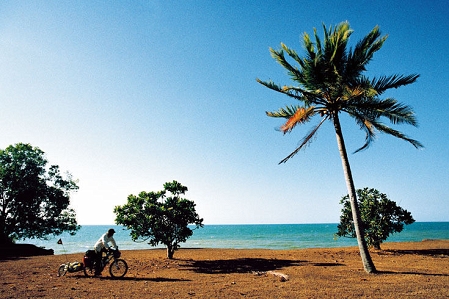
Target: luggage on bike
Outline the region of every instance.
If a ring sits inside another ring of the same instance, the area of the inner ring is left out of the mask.
[[[92,267],[96,256],[95,250],[87,250],[83,258],[83,263],[85,267]]]

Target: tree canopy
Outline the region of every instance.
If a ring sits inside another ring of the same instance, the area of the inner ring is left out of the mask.
[[[0,244],[13,242],[17,240],[28,238],[44,238],[50,235],[58,235],[66,231],[73,235],[81,227],[77,224],[75,211],[69,207],[70,201],[70,192],[78,190],[77,183],[73,180],[71,174],[67,173],[65,177],[60,173],[59,166],[55,165],[47,166],[47,161],[42,150],[29,144],[17,143],[19,144],[9,146],[4,150],[0,150]]]
[[[194,224],[196,228],[203,227],[203,219],[199,217],[196,211],[194,201],[179,197],[189,190],[177,181],[164,183],[164,190],[153,192],[147,192],[143,191],[137,195],[129,195],[127,199],[127,203],[122,206],[117,206],[113,209],[116,214],[116,224],[125,226],[129,230],[133,241],[148,241],[151,246],[156,246],[161,243],[167,247],[167,257],[172,259],[175,251],[180,247],[180,243],[184,242],[193,234],[193,230],[187,225]]]
[[[386,194],[382,193],[375,189],[363,188],[365,189],[357,189],[357,194],[358,202],[361,214],[361,219],[364,226],[364,236],[368,246],[372,246],[377,249],[380,249],[380,244],[388,238],[391,234],[401,232],[405,226],[415,222],[410,212],[400,207],[393,201],[388,198]],[[342,198],[340,202],[343,206],[340,221],[336,235],[340,237],[356,237],[352,217],[351,207],[348,194]]]

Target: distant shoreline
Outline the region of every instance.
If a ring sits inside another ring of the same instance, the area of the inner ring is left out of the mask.
[[[207,225],[203,228],[194,230],[193,234],[185,243],[181,243],[181,248],[265,249],[289,249],[312,248],[328,248],[357,246],[356,238],[336,238],[337,225],[329,224],[278,224],[276,225]],[[96,225],[88,226],[82,226],[76,235],[72,236],[67,233],[46,240],[34,239],[21,240],[18,244],[32,244],[42,248],[53,249],[55,255],[84,252],[92,247],[101,235],[111,226]],[[416,221],[413,225],[406,225],[403,232],[391,235],[385,242],[419,242],[426,239],[446,239],[449,235],[449,222],[421,223]],[[112,226],[116,231],[115,239],[121,250],[134,250],[153,248],[145,242],[134,242],[129,235],[129,231],[120,226]],[[63,244],[56,244],[60,238]],[[164,247],[160,244],[157,248]]]

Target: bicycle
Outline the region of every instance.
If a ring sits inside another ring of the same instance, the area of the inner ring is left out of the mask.
[[[121,278],[126,274],[128,270],[128,266],[125,260],[120,259],[121,253],[116,247],[115,249],[111,249],[106,252],[106,255],[102,256],[100,265],[99,269],[101,273],[108,264],[113,260],[109,267],[109,272],[112,277],[117,278]],[[96,260],[95,258],[90,257],[86,255],[84,261],[84,266],[83,268],[85,276],[90,277],[95,276]]]

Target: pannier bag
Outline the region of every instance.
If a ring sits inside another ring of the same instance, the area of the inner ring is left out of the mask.
[[[89,257],[90,258],[95,258],[96,255],[95,250],[87,250],[85,254],[85,256]]]
[[[95,250],[87,250],[84,257],[83,258],[83,264],[87,267],[92,267],[92,264],[94,260],[96,255]]]
[[[120,251],[116,250],[113,252],[113,254],[116,259],[120,257],[121,255]]]

